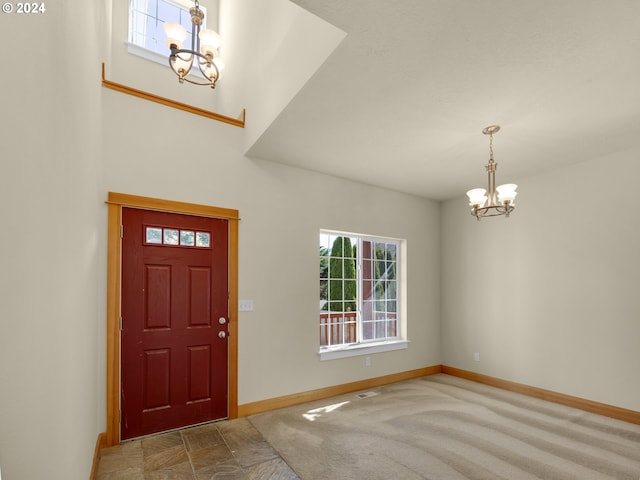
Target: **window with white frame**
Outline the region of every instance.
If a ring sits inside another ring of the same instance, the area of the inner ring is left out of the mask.
[[[333,351],[360,350],[364,348],[397,342],[407,343],[402,340],[400,328],[401,322],[399,316],[400,266],[401,240],[367,236],[341,232],[321,231],[319,244],[320,260],[320,354]],[[338,358],[328,354],[327,358]]]
[[[165,22],[170,21],[181,24],[191,37],[192,24],[189,10],[195,4],[188,0],[130,0],[129,17],[129,52],[160,63],[167,65],[170,50],[165,41],[166,37],[163,28]],[[199,7],[205,15],[204,22],[202,28],[210,28],[217,31],[217,0],[208,0],[207,4],[212,8],[208,9],[201,5]]]

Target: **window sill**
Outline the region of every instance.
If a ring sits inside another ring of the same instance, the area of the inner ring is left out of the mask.
[[[126,46],[127,44],[128,53],[138,56],[150,61],[160,64],[164,66],[168,66],[169,49],[165,56],[159,53],[145,48],[129,42],[125,42]]]
[[[325,348],[321,349],[318,353],[321,361],[364,355],[375,353],[404,349],[408,348],[409,341],[405,340],[394,340],[390,341],[361,344],[343,347]]]

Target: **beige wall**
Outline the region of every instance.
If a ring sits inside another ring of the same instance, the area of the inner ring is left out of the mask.
[[[109,5],[69,1],[47,4],[46,17],[0,16],[2,34],[22,51],[39,50],[38,62],[20,62],[16,75],[0,75],[2,102],[0,199],[2,203],[2,300],[0,304],[0,464],[5,479],[87,479],[97,435],[105,429],[105,390],[106,200],[108,190],[239,209],[241,215],[239,297],[255,300],[255,311],[241,314],[239,329],[239,401],[243,403],[439,364],[439,206],[435,202],[243,157],[246,131],[100,88],[100,61],[107,60],[108,79],[128,84],[117,69],[121,40],[112,36]],[[373,365],[365,367],[363,357],[320,362],[318,358],[318,232],[321,227],[406,238],[410,262],[408,266],[408,350],[371,355]],[[194,144],[176,144],[195,135],[199,140]],[[251,104],[247,104],[247,121],[251,123]]]
[[[112,29],[110,2],[49,2],[43,16],[0,15],[0,33],[16,51],[37,52],[30,61],[6,62],[0,81],[2,112],[0,120],[1,287],[0,318],[0,463],[5,479],[87,479],[96,438],[105,428],[106,195],[112,191],[234,208],[240,210],[240,298],[254,300],[255,310],[239,316],[239,401],[243,403],[444,363],[640,411],[637,371],[640,359],[636,341],[639,335],[637,219],[632,179],[638,177],[637,151],[607,157],[603,165],[591,162],[520,182],[522,193],[513,219],[475,223],[466,213],[462,199],[440,205],[431,201],[244,157],[246,131],[100,88],[100,61],[106,60],[111,80],[129,83],[118,75],[120,47]],[[366,368],[362,357],[319,362],[318,357],[317,235],[321,228],[406,238],[408,254],[407,281],[409,349],[372,355],[372,365]],[[490,268],[509,277],[498,292],[479,294]],[[199,141],[193,146],[176,145],[195,133]],[[479,245],[491,260],[475,257]],[[247,101],[247,123],[252,121],[252,103]],[[473,351],[481,352],[481,363],[472,362]],[[563,201],[563,207],[554,213],[551,208]],[[545,204],[532,200],[547,197]]]
[[[103,191],[116,191],[238,209],[241,217],[239,235],[239,297],[254,300],[254,311],[239,313],[239,404],[419,368],[440,363],[439,338],[439,216],[438,203],[264,161],[247,159],[237,151],[241,146],[242,130],[106,91],[104,95],[105,161]],[[408,338],[411,342],[408,350],[372,355],[372,366],[366,368],[362,357],[319,362],[318,353],[318,237],[320,228],[335,229],[406,239],[408,252]],[[192,149],[187,157],[171,138],[185,138],[194,133],[208,139],[198,154]],[[169,121],[177,125],[171,131],[164,127]]]
[[[105,403],[105,222],[101,176],[101,149],[100,64],[95,60],[103,55],[99,40],[104,35],[102,2],[67,2],[46,2],[46,13],[26,15],[0,14],[0,34],[13,59],[4,65],[0,80],[0,223],[3,232],[0,237],[0,464],[4,479],[87,479],[97,434],[104,429]],[[76,57],[63,52],[75,51]]]
[[[445,202],[442,207],[442,340],[443,362],[448,365],[625,408],[640,411],[640,385],[638,381],[640,324],[640,250],[638,240],[640,229],[640,211],[637,207],[637,180],[640,175],[639,150],[618,153],[519,181],[519,195],[515,212],[510,219],[498,218],[474,221],[465,210],[466,202],[461,198]],[[480,362],[474,362],[474,352],[480,352]]]

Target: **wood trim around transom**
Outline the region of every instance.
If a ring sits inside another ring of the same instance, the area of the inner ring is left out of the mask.
[[[237,210],[119,193],[109,192],[107,201],[108,209],[107,290],[107,400],[106,439],[103,446],[114,446],[120,442],[120,335],[119,331],[121,311],[121,242],[120,231],[122,219],[122,207],[128,207],[202,216],[225,219],[229,221],[229,354],[228,418],[237,418],[238,414],[238,230],[239,215]]]

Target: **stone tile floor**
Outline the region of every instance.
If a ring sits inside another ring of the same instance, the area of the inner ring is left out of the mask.
[[[279,480],[298,480],[297,476],[289,467],[280,456],[253,426],[248,419],[243,418],[212,423],[125,442],[120,445],[108,448],[102,450],[98,468],[97,480]]]

